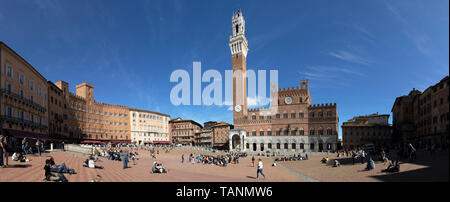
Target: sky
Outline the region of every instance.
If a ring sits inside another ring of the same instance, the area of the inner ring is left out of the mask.
[[[389,114],[396,97],[408,94],[413,87],[422,91],[449,75],[449,0],[373,0],[369,1],[353,0],[338,1],[312,0],[275,1],[257,0],[236,1],[182,0],[145,1],[141,0],[0,0],[0,39],[33,65],[46,79],[55,82],[61,80],[68,82],[71,92],[75,92],[75,85],[86,81],[94,85],[94,96],[97,101],[122,105],[169,114],[173,118],[192,119],[202,124],[207,121],[224,121],[232,123],[233,114],[227,106],[174,106],[170,100],[170,91],[177,83],[170,82],[170,75],[174,70],[181,69],[188,71],[192,80],[193,61],[202,62],[202,70],[215,69],[222,73],[231,69],[231,55],[228,44],[232,31],[231,18],[236,9],[241,9],[246,22],[246,35],[248,42],[247,69],[260,70],[278,70],[279,88],[298,86],[300,81],[308,78],[312,104],[336,103],[338,108],[340,136],[342,123],[356,116],[376,113]],[[204,82],[202,89],[210,83]],[[257,103],[251,107],[259,107]]]

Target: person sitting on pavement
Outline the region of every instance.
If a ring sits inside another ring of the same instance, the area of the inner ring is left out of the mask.
[[[23,152],[15,152],[12,156],[12,160],[15,161],[24,162],[28,162],[32,160],[27,159],[25,155],[24,156]]]
[[[65,164],[64,161],[60,166],[56,165],[56,164],[53,158],[54,157],[50,157],[49,161],[50,159],[51,172],[61,173],[76,174],[74,169],[68,169]]]
[[[340,164],[338,160],[334,160],[334,164],[333,167],[339,167],[340,165]]]
[[[153,161],[152,172],[150,173],[167,173],[166,169],[163,167],[162,163],[159,163],[155,161],[154,163]]]
[[[372,158],[371,157],[367,163],[366,170],[371,170],[375,168],[375,164]]]
[[[400,166],[398,161],[391,160],[390,164],[389,165],[386,169],[385,169],[380,172],[399,172],[400,170]]]
[[[99,166],[95,165],[93,158],[90,156],[91,157],[87,158],[83,164],[83,168],[84,167],[92,168],[103,169],[103,166]]]
[[[51,169],[50,160],[48,159],[44,162],[46,163],[44,167],[44,176],[45,176],[44,180],[50,181],[54,181],[59,182],[59,181],[64,182],[68,182],[67,178],[61,173],[60,173],[57,175],[55,175],[51,173]]]
[[[323,163],[327,163],[328,161],[328,157],[324,157],[321,161]]]
[[[96,175],[96,177],[92,180],[89,182],[102,182],[102,177],[100,175]]]

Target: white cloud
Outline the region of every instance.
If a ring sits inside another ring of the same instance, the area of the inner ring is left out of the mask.
[[[350,69],[349,68],[339,67],[321,66],[308,66],[307,68],[311,70],[314,70],[320,72],[328,72],[326,73],[335,72],[339,72],[348,74],[352,74],[360,76],[364,76],[364,74]]]
[[[385,1],[385,3],[387,10],[391,12],[395,17],[395,18],[401,22],[404,28],[404,33],[412,42],[419,52],[420,52],[425,55],[429,55],[430,53],[430,49],[429,51],[428,45],[431,39],[425,34],[421,32],[417,31],[415,31],[411,25],[400,12],[396,7],[389,3],[389,2]]]
[[[268,105],[270,103],[270,99],[268,98],[263,97],[259,96],[255,96],[257,97],[247,97],[247,105],[250,107],[260,107]]]
[[[352,53],[342,50],[336,50],[338,51],[333,51],[329,52],[330,55],[339,59],[349,62],[365,65],[368,65],[369,63],[370,62],[366,59],[362,57]]]

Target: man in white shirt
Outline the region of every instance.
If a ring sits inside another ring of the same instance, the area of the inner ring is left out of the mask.
[[[259,173],[261,173],[261,174],[264,178],[265,179],[266,178],[262,171],[263,171],[263,164],[261,160],[262,159],[259,159],[257,171],[257,175],[256,179],[260,178],[259,177]]]

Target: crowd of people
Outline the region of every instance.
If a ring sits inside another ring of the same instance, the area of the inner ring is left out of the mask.
[[[288,157],[286,156],[282,157],[278,157],[273,160],[275,161],[295,161],[308,160],[308,154],[305,154],[305,156],[303,156],[299,154],[297,155],[290,156]]]
[[[41,157],[41,153],[44,149],[44,142],[38,139],[34,140],[34,147],[32,147],[29,138],[23,138],[21,142],[17,138],[0,135],[0,167],[3,168],[8,167],[8,160],[9,156],[14,156],[13,159],[19,159],[14,161],[25,162],[30,161],[26,159],[25,155],[37,153]]]
[[[219,166],[225,167],[229,164],[233,162],[234,163],[239,163],[239,156],[223,155],[217,155],[215,156],[211,155],[207,155],[191,153],[189,156],[189,163],[193,164],[196,163],[207,164],[211,164]],[[182,159],[181,163],[184,163],[184,154],[182,154]]]

